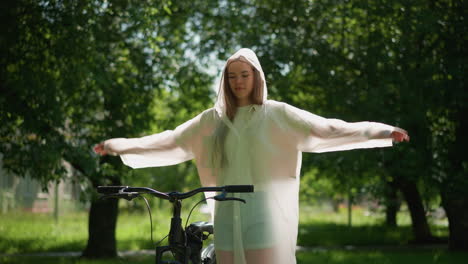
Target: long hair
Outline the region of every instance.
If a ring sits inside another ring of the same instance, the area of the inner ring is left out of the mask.
[[[215,137],[214,141],[212,161],[214,167],[222,167],[227,165],[227,161],[225,153],[225,142],[228,132],[228,128],[225,123],[221,121],[215,130]],[[224,99],[226,110],[226,116],[233,122],[237,111],[237,100],[230,87],[229,82],[227,78],[228,74],[228,64],[225,68],[223,76],[223,85]],[[264,84],[259,72],[256,68],[252,66],[253,73],[254,77],[254,85],[253,90],[250,96],[253,104],[262,105],[263,103],[263,86]],[[238,59],[238,60],[249,63],[241,59]],[[237,60],[233,60],[232,62]]]

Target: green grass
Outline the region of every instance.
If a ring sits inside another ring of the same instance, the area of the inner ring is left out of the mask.
[[[0,222],[0,252],[9,254],[29,252],[52,251],[68,251],[74,249],[85,247],[87,232],[87,219],[86,213],[76,213],[62,216],[59,222],[55,223],[52,215],[44,214],[21,213],[16,212],[6,215],[2,215]]]
[[[298,245],[309,247],[319,246],[336,247],[351,245],[358,246],[376,246],[399,245],[405,245],[413,239],[409,214],[404,211],[398,214],[398,228],[393,228],[383,225],[384,220],[384,216],[380,214],[370,214],[362,208],[354,208],[352,214],[352,224],[350,228],[348,225],[348,218],[346,209],[340,209],[338,213],[324,210],[318,210],[315,208],[302,206],[301,211],[298,241]],[[438,221],[436,224],[433,220],[434,224],[430,227],[433,234],[440,237],[448,237],[448,229],[446,221]]]
[[[140,264],[150,264],[154,263],[154,258],[146,256],[144,257],[120,258],[115,259],[93,260],[82,259],[74,257],[0,257],[0,263],[5,264],[20,264],[24,263],[47,264],[125,264],[133,264],[131,263]]]
[[[333,251],[312,252],[301,252],[297,254],[298,263],[343,264],[415,264],[419,263],[424,264],[465,264],[468,259],[468,253],[450,253],[444,250],[415,251],[380,251],[376,250],[362,251],[354,251],[332,250]]]
[[[468,258],[468,253],[451,253],[439,250],[418,252],[404,251],[378,251],[374,250],[364,251],[356,251],[330,250],[331,251],[307,252],[298,252],[297,257],[297,264],[304,264],[316,263],[325,264],[415,264],[419,263],[424,264],[465,264]],[[0,257],[0,263],[7,264],[34,263],[37,264],[118,264],[122,263],[129,264],[147,264],[154,263],[154,257],[150,256],[145,256],[141,257],[121,258],[116,259],[98,260],[88,260],[72,257]]]
[[[88,217],[87,212],[76,212],[60,216],[59,221],[55,222],[53,216],[49,214],[37,214],[21,212],[16,212],[0,216],[0,253],[7,254],[42,252],[81,251],[86,245],[88,233],[87,229]],[[130,213],[124,212],[119,214],[117,225],[117,246],[118,250],[128,250],[151,249],[150,226],[149,216],[146,212],[142,212]],[[154,241],[156,242],[166,236],[169,230],[170,218],[170,208],[161,208],[152,212],[153,216],[153,231]],[[208,220],[208,217],[197,212],[193,214],[191,220]]]
[[[407,245],[407,241],[412,239],[409,217],[405,212],[399,214],[398,222],[399,228],[387,228],[382,225],[383,216],[378,214],[369,214],[359,208],[353,211],[353,227],[347,227],[347,215],[345,209],[337,213],[302,206],[301,212],[298,244],[305,247],[310,247],[314,250],[297,252],[298,264],[315,263],[340,263],[351,264],[356,263],[397,264],[465,263],[468,258],[468,253],[455,253],[435,247],[428,249],[419,249]],[[0,254],[9,254],[39,252],[57,252],[70,251],[79,252],[85,247],[87,238],[87,212],[70,213],[62,215],[56,224],[52,215],[17,212],[6,215],[0,215]],[[150,227],[147,213],[124,213],[119,214],[117,234],[118,250],[127,250],[150,249],[151,245],[149,233]],[[128,257],[109,260],[87,260],[74,257],[4,256],[0,256],[0,263],[5,264],[30,263],[38,263],[65,264],[69,263],[88,264],[127,263],[154,263],[154,257],[150,256]],[[156,242],[167,234],[169,226],[170,208],[153,209],[153,219],[156,224],[154,238]],[[432,225],[432,233],[441,236],[448,236],[446,222],[442,221]],[[207,220],[207,216],[196,213],[192,220]],[[354,250],[345,250],[345,245],[353,245],[358,247]]]

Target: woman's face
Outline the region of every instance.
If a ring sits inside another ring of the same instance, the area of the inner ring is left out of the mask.
[[[252,100],[251,95],[254,88],[254,73],[251,65],[245,62],[239,61],[235,61],[230,63],[228,67],[228,71],[227,75],[229,83],[229,87],[237,99],[238,106],[243,106],[247,105],[252,104]]]

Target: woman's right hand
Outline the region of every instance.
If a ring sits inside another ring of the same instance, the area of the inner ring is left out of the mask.
[[[104,156],[108,154],[108,153],[105,149],[105,142],[102,142],[98,144],[93,147],[94,152],[99,155],[102,156]]]
[[[409,142],[410,140],[410,138],[407,131],[403,129],[396,127],[395,127],[393,132],[391,132],[390,136],[394,142],[402,142],[404,141]]]

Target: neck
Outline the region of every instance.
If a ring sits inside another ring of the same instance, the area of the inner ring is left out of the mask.
[[[239,99],[237,102],[237,106],[240,107],[250,105],[252,104],[252,100],[250,98],[246,99],[248,98],[244,99]]]

